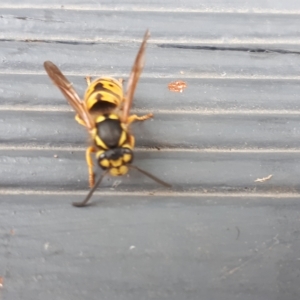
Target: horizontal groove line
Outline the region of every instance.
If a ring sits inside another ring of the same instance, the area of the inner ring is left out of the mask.
[[[158,79],[156,80],[165,79],[179,79],[177,78],[184,79],[207,79],[244,80],[271,80],[290,81],[288,80],[300,81],[300,76],[280,76],[258,75],[250,75],[252,76],[244,75],[240,76],[232,75],[223,75],[199,74],[172,74],[164,75],[153,73],[143,73],[141,78]],[[93,72],[88,71],[81,73],[68,72],[64,71],[64,76],[84,77],[88,74],[93,77],[103,77],[107,76],[115,78],[123,77],[127,79],[128,73],[117,73],[101,74]],[[39,72],[17,71],[5,70],[0,70],[0,75],[22,75],[26,76],[30,75],[37,76],[44,76],[48,75],[43,71]]]
[[[231,75],[223,74],[217,75],[207,74],[183,74],[179,73],[177,74],[173,74],[163,75],[159,73],[143,73],[141,78],[158,79],[156,80],[165,79],[213,79],[236,80],[276,80],[287,81],[291,80],[300,81],[300,76],[289,76],[251,75],[252,76],[246,75]],[[107,76],[115,78],[121,77],[126,78],[128,77],[128,73],[115,73],[101,74],[89,71],[81,73],[68,72],[64,71],[64,76],[84,77],[88,74],[93,77],[102,77]],[[30,75],[37,76],[44,76],[48,75],[43,71],[37,72],[20,71],[4,70],[0,70],[0,75],[22,75],[26,76]],[[41,67],[42,70],[42,64]]]
[[[270,192],[262,193],[248,193],[240,192],[232,193],[223,192],[225,193],[217,192],[203,192],[199,191],[191,192],[162,191],[134,191],[130,192],[126,191],[102,191],[100,192],[95,191],[94,196],[117,196],[121,197],[128,196],[144,196],[153,197],[157,196],[162,197],[168,197],[172,196],[181,197],[221,197],[228,198],[230,197],[235,198],[239,197],[250,198],[256,198],[260,197],[265,198],[300,198],[300,193],[268,193]],[[0,194],[3,195],[62,195],[86,195],[89,191],[81,191],[83,190],[75,191],[55,191],[23,189],[0,189]]]
[[[133,109],[132,112],[141,114],[148,113],[150,109],[153,113],[160,114],[165,114],[170,115],[174,114],[178,115],[182,114],[183,115],[300,115],[300,110],[282,110],[284,109],[276,110],[266,110],[268,109],[259,110],[251,109],[253,110],[241,109],[237,110],[227,109],[210,109],[196,110],[162,109],[157,108],[153,109],[150,108],[149,110],[139,109]],[[73,112],[73,110],[67,106],[66,107],[36,106],[38,107],[22,106],[15,105],[11,106],[0,106],[0,112],[4,111],[25,112],[23,111],[32,112],[41,112],[45,113],[50,112],[58,112],[62,113],[67,112]]]
[[[95,4],[90,6],[88,5],[83,6],[81,5],[16,5],[6,5],[4,4],[0,5],[0,9],[31,9],[42,10],[46,9],[59,10],[65,10],[88,11],[104,11],[111,12],[109,11],[118,12],[118,11],[125,12],[154,12],[163,13],[167,12],[180,13],[199,13],[234,14],[268,14],[291,15],[300,15],[300,10],[272,9],[262,9],[258,7],[250,7],[249,9],[235,8],[208,8],[204,9],[182,8],[170,8],[139,6],[135,6],[128,8],[120,6],[114,6],[112,7],[98,4],[98,6],[96,1]]]
[[[215,46],[221,46],[222,48],[226,47],[226,50],[230,50],[231,45],[235,47],[232,51],[236,50],[235,48],[240,45],[241,46],[250,45],[253,47],[258,45],[261,50],[265,44],[273,46],[280,45],[293,45],[298,46],[300,45],[300,41],[296,40],[293,38],[273,38],[267,37],[261,38],[243,39],[237,38],[231,39],[229,38],[225,40],[223,38],[205,39],[194,38],[184,39],[177,37],[177,39],[156,38],[153,36],[147,43],[150,45],[154,44],[155,45],[162,48],[176,48],[177,45],[186,46],[181,48],[182,49],[195,50],[210,50],[210,47]],[[131,43],[140,43],[142,38],[138,37],[133,38],[124,34],[116,39],[115,37],[111,38],[109,37],[85,38],[85,39],[73,37],[70,40],[60,36],[47,36],[47,39],[41,38],[41,35],[25,36],[22,35],[18,36],[15,34],[11,36],[7,34],[0,33],[0,42],[15,42],[38,43],[54,43],[74,45],[81,44],[85,45],[96,44],[108,44]],[[263,49],[268,53],[276,52],[276,50],[272,49]],[[255,52],[255,48],[244,49],[247,52]],[[192,48],[198,46],[209,47],[202,49]],[[188,46],[192,47],[189,49]]]
[[[295,148],[289,149],[253,149],[249,148],[241,149],[235,148],[227,149],[225,148],[221,149],[209,148],[205,149],[195,148],[160,148],[159,150],[154,147],[152,148],[144,148],[136,147],[133,151],[140,152],[180,152],[187,153],[185,152],[194,153],[255,153],[259,154],[268,153],[266,154],[275,153],[290,153],[300,154],[300,149]],[[39,146],[24,146],[2,145],[0,143],[0,151],[14,150],[15,151],[62,151],[71,152],[69,151],[78,152],[85,151],[86,146],[78,147],[71,147]]]

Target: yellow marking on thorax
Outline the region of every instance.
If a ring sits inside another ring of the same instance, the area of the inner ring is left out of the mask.
[[[119,116],[115,114],[111,114],[104,116],[105,115],[101,115],[97,116],[96,121],[95,119],[96,123],[100,123],[107,119],[109,119],[118,120],[119,118]]]
[[[129,143],[126,143],[122,145],[122,148],[128,148],[132,150],[133,150],[133,149]]]
[[[95,123],[99,123],[105,120],[106,118],[107,120],[107,117],[103,115],[101,115],[97,117],[95,121],[97,122]]]
[[[108,148],[104,142],[103,142],[99,136],[95,136],[95,139],[94,137],[97,146],[107,150]]]
[[[115,114],[109,114],[108,117],[110,119],[114,119],[115,120],[119,119],[119,116]]]
[[[120,147],[126,142],[127,136],[126,132],[123,130],[122,131],[118,145]]]

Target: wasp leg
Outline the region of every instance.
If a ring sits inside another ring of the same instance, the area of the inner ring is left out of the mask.
[[[118,81],[122,84],[123,84],[125,80],[123,78],[119,78]]]
[[[85,77],[88,87],[91,83],[91,76],[87,76]]]
[[[134,136],[129,134],[128,136],[129,140],[129,144],[133,149],[135,146],[135,140]]]
[[[80,118],[78,114],[76,114],[75,119],[79,124],[85,127],[86,127],[86,125],[84,121]]]
[[[94,186],[95,182],[95,175],[93,169],[93,161],[91,155],[92,153],[96,152],[96,150],[95,148],[91,146],[86,149],[86,161],[88,166],[89,178],[89,186],[92,187]]]
[[[135,121],[144,121],[148,119],[153,117],[153,114],[151,113],[148,114],[143,116],[132,115],[128,117],[127,122],[128,125]]]

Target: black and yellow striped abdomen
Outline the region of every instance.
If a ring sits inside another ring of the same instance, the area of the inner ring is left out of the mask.
[[[115,79],[107,77],[102,77],[104,78],[99,78],[92,82],[88,87],[85,93],[84,100],[86,103],[89,111],[98,109],[100,110],[106,107],[110,108],[114,108],[118,107],[121,103],[123,99],[123,90],[121,82]]]

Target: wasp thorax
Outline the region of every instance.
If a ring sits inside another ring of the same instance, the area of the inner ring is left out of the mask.
[[[100,167],[105,170],[106,169],[110,169],[110,171],[111,175],[116,176],[127,174],[128,170],[127,164],[132,162],[133,158],[133,153],[131,149],[127,148],[114,148],[101,153],[98,157],[98,162]]]
[[[119,118],[116,114],[106,114],[99,116],[96,120],[96,126],[97,132],[94,138],[96,144],[99,148],[106,149],[119,148],[124,146],[124,144],[127,140],[128,136],[126,132],[123,128],[121,122]]]

